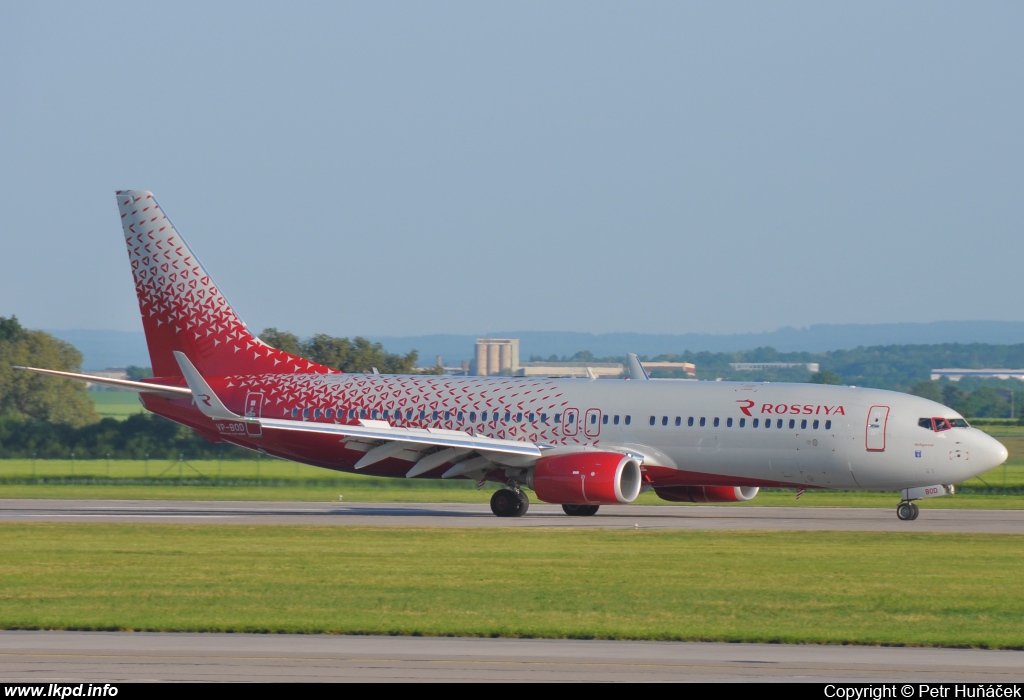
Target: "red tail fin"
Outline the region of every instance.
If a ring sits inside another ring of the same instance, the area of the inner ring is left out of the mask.
[[[116,193],[153,369],[155,376],[182,376],[173,351],[183,352],[203,376],[219,376],[245,374],[327,373],[335,370],[270,347],[249,332],[148,191],[124,190]]]

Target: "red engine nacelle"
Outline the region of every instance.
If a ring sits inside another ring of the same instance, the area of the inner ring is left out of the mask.
[[[563,504],[598,505],[629,503],[635,500],[639,494],[642,483],[640,464],[636,459],[619,453],[605,452],[582,452],[541,458],[533,470],[531,486],[539,499],[551,503]]]
[[[759,491],[758,487],[693,486],[671,486],[669,487],[655,487],[656,494],[664,500],[675,502],[710,503],[748,501],[754,498]]]

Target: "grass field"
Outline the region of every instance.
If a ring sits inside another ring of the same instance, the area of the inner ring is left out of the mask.
[[[114,418],[120,420],[134,414],[147,412],[139,401],[137,392],[97,390],[89,390],[88,395],[93,401],[96,410],[101,418]]]
[[[860,533],[753,533],[561,530],[465,530],[85,524],[0,524],[0,628],[406,634],[919,645],[1024,648],[1024,558],[1019,556],[1019,538],[991,535]]]

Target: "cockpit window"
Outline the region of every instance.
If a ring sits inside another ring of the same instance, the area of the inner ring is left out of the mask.
[[[934,418],[920,418],[918,422],[919,426],[936,432],[940,432],[954,428],[965,428],[970,427],[966,420],[959,418],[951,418],[949,419],[936,417]]]

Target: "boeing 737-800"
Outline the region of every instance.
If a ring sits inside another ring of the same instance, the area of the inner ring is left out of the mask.
[[[490,503],[496,516],[522,516],[530,504],[524,488],[572,515],[594,515],[603,504],[631,503],[646,489],[674,502],[725,502],[751,500],[761,487],[901,491],[897,516],[905,521],[918,517],[917,499],[952,494],[953,485],[1005,462],[1007,449],[945,406],[915,396],[874,389],[806,384],[650,381],[635,355],[629,357],[630,381],[542,378],[407,376],[347,374],[268,346],[250,333],[149,192],[128,190],[116,194],[155,378],[137,382],[38,369],[33,370],[134,389],[148,410],[192,428],[202,436],[327,469],[403,478],[457,478],[500,484]]]

